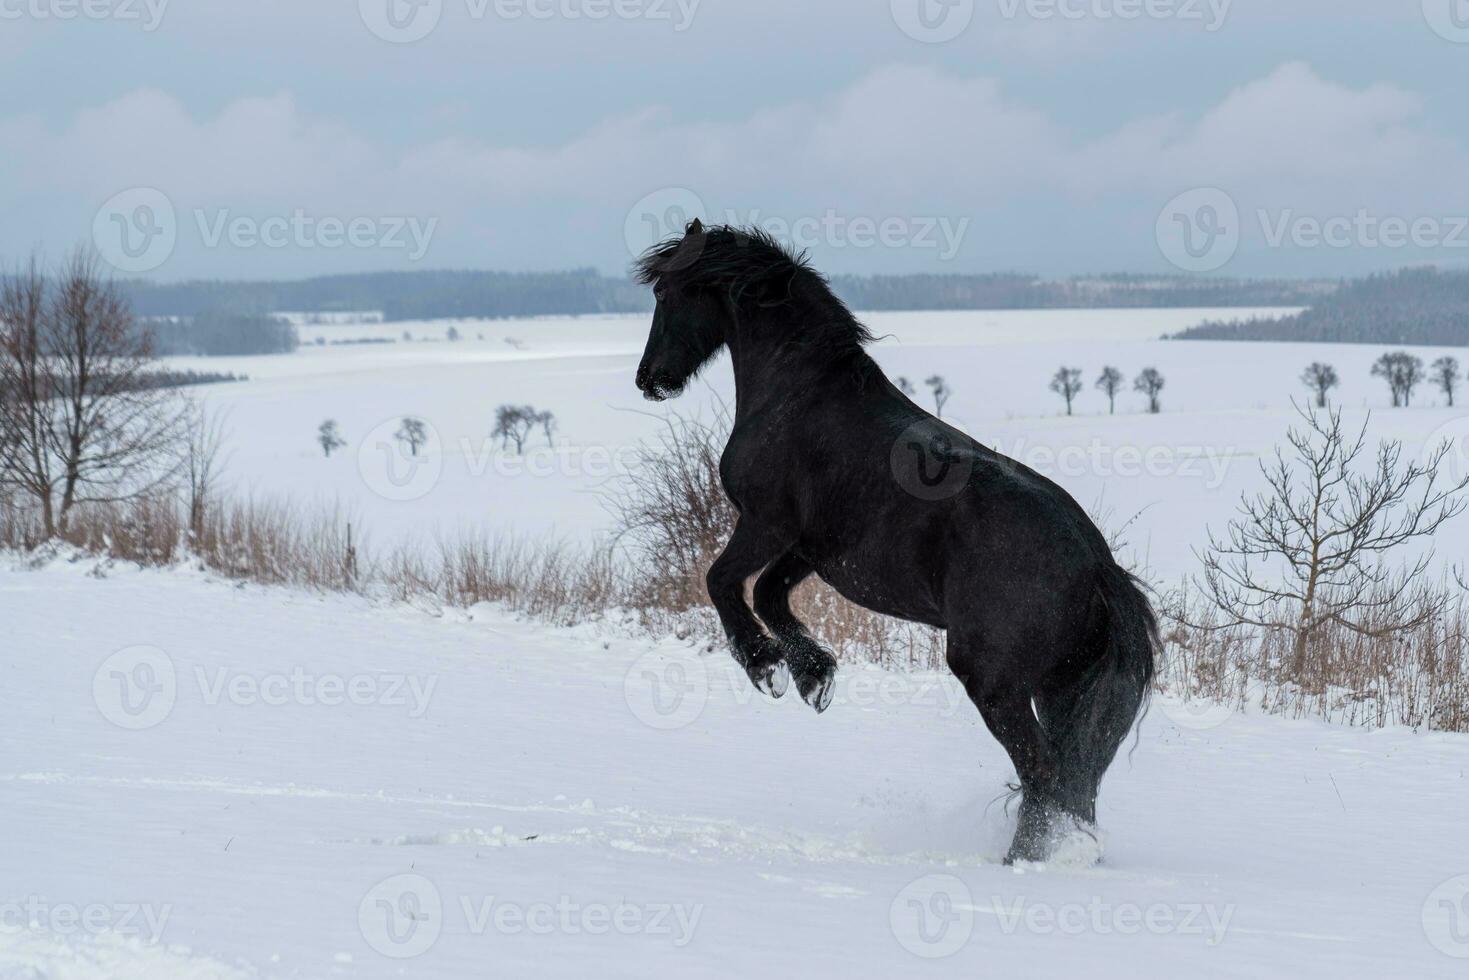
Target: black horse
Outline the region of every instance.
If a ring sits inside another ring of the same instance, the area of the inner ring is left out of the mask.
[[[657,303],[636,385],[652,401],[673,397],[725,345],[730,349],[737,393],[733,429],[721,462],[721,482],[740,515],[733,536],[706,576],[709,592],[737,660],[760,690],[779,698],[793,676],[800,695],[820,713],[830,704],[837,664],[792,614],[788,595],[813,572],[848,599],[877,612],[947,630],[947,662],[1016,766],[1022,795],[1017,830],[1007,860],[1044,860],[1062,834],[1094,826],[1098,785],[1147,698],[1157,649],[1156,621],[1149,602],[1082,508],[1060,487],[924,412],[892,384],[863,348],[873,338],[807,263],[762,232],[695,223],[681,237],[654,247],[639,261],[639,280],[653,287]],[[751,613],[744,586],[758,572]]]

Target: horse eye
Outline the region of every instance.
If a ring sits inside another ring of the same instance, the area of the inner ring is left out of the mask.
[[[656,300],[661,301],[667,296],[667,288],[661,284],[654,288],[654,295]]]

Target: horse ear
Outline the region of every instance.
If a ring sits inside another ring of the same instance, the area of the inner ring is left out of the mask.
[[[700,258],[707,242],[708,234],[700,220],[696,218],[686,227],[686,236],[663,264],[663,270],[674,272],[686,270]]]

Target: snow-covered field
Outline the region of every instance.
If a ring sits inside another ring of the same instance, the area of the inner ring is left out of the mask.
[[[1469,852],[1464,843],[1469,739],[1395,731],[1369,733],[1313,723],[1189,713],[1172,702],[1158,702],[1105,785],[1100,813],[1109,849],[1102,867],[1016,871],[999,864],[1010,831],[1001,802],[1011,767],[970,706],[942,679],[846,669],[836,705],[820,718],[798,701],[766,702],[732,679],[724,655],[619,634],[553,631],[484,609],[449,615],[221,583],[187,572],[142,572],[84,561],[0,572],[5,624],[0,752],[0,978],[649,977],[833,976],[1462,977],[1469,952]]]
[[[1012,830],[1003,800],[1013,769],[950,679],[844,666],[834,708],[818,717],[797,699],[758,698],[725,655],[606,622],[566,632],[512,619],[498,609],[432,610],[228,584],[189,570],[149,572],[63,556],[38,569],[0,566],[0,980],[538,976],[829,976],[1460,977],[1469,961],[1469,739],[1250,717],[1160,699],[1103,787],[1104,864],[1014,871],[999,864]],[[248,373],[250,382],[201,389],[228,421],[228,478],[236,490],[346,508],[379,541],[423,541],[466,525],[589,542],[609,529],[598,495],[668,410],[707,414],[731,394],[727,363],[717,363],[680,403],[648,406],[631,384],[647,321],[644,316],[456,324],[462,340],[445,342],[446,323],[308,325],[297,355],[186,362],[181,366]],[[1460,438],[1454,466],[1468,465],[1469,423],[1424,390],[1415,409],[1391,410],[1369,368],[1378,348],[1169,342],[1157,339],[1213,314],[1207,310],[868,315],[883,366],[916,382],[941,372],[956,391],[946,413],[979,437],[1051,475],[1125,534],[1137,558],[1165,583],[1191,570],[1206,525],[1223,523],[1290,422],[1301,368],[1314,359],[1336,364],[1349,417],[1418,451],[1441,434]],[[1046,382],[1063,363],[1093,380],[1104,364],[1165,373],[1164,414],[1150,417],[1128,390],[1113,417],[1090,386],[1069,419]],[[496,406],[508,402],[555,411],[558,443],[516,458],[487,442]],[[435,439],[407,466],[390,439],[405,414],[425,419]],[[337,419],[349,448],[326,460],[312,439],[324,418]],[[416,340],[376,346],[316,346],[315,338],[398,337],[406,328]],[[1469,520],[1438,536],[1441,554],[1460,559],[1469,543]]]
[[[184,365],[247,374],[249,383],[205,388],[210,403],[229,415],[229,479],[242,490],[289,497],[298,503],[341,504],[381,544],[470,526],[586,541],[610,524],[599,493],[624,470],[636,441],[655,435],[668,411],[710,415],[718,401],[733,402],[727,360],[718,361],[678,402],[649,406],[634,389],[633,374],[646,338],[647,316],[454,323],[462,340],[446,343],[447,322],[304,326],[305,347],[293,356],[182,361]],[[1304,399],[1299,373],[1313,359],[1334,363],[1344,382],[1336,397],[1356,425],[1373,409],[1373,433],[1404,440],[1413,453],[1445,434],[1461,437],[1456,466],[1469,468],[1469,422],[1461,411],[1438,407],[1442,396],[1424,388],[1413,409],[1390,411],[1386,385],[1369,375],[1377,347],[1161,341],[1157,338],[1205,319],[1246,316],[1258,311],[1111,310],[870,314],[863,317],[883,339],[873,352],[890,374],[907,376],[927,399],[922,380],[941,373],[955,391],[945,413],[973,435],[1051,476],[1112,525],[1127,524],[1126,541],[1162,581],[1194,569],[1193,547],[1232,514],[1241,490],[1258,484],[1258,461],[1279,443],[1293,418],[1291,398]],[[509,403],[553,411],[559,422],[554,448],[537,434],[523,457],[503,452],[490,438],[496,406]],[[427,421],[435,439],[414,467],[405,467],[392,437],[405,414]],[[1131,392],[1131,379],[1145,366],[1156,366],[1167,377],[1162,416],[1143,415],[1143,396]],[[1061,365],[1080,367],[1087,386],[1071,419],[1047,383]],[[1129,379],[1113,417],[1092,382],[1107,363],[1119,367]],[[328,460],[312,442],[320,422],[337,419],[349,448]],[[315,346],[315,339],[399,338],[406,330],[414,341],[372,346]],[[1469,521],[1445,543],[1469,551]],[[1422,348],[1425,361],[1442,352]]]

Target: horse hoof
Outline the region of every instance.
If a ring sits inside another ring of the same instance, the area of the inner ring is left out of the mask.
[[[751,680],[758,691],[775,699],[780,699],[787,693],[791,680],[790,670],[784,661],[764,661],[753,665],[747,670]]]
[[[824,713],[831,705],[835,690],[835,672],[826,672],[801,678],[798,685],[802,698],[819,714]]]

